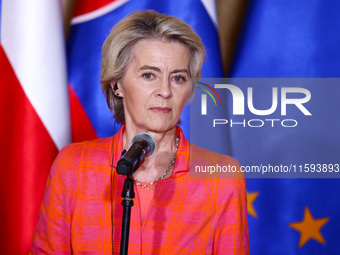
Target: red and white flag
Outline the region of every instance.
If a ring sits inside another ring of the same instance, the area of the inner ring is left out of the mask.
[[[70,142],[70,135],[69,104],[67,86],[67,74],[65,60],[65,46],[61,6],[59,0],[39,0],[31,1],[9,0],[1,0],[1,7],[0,70],[0,108],[2,122],[0,126],[1,143],[0,148],[0,165],[2,176],[0,180],[0,203],[2,208],[0,218],[2,230],[0,238],[2,254],[27,254],[31,246],[31,240],[44,190],[49,169],[59,149]]]

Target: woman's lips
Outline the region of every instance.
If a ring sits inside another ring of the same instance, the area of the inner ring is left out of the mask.
[[[167,107],[151,107],[150,110],[157,113],[162,114],[166,114],[172,111],[172,109]]]

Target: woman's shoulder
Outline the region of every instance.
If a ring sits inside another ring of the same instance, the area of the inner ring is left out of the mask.
[[[107,137],[105,138],[94,139],[92,140],[87,140],[80,142],[71,143],[63,147],[60,152],[65,151],[77,149],[88,149],[92,148],[109,147],[112,145],[113,137]]]
[[[60,151],[57,157],[57,160],[61,158],[63,159],[65,158],[80,159],[88,158],[97,159],[99,155],[100,156],[99,158],[106,158],[110,157],[110,153],[112,148],[113,137],[106,137],[108,138],[103,138],[85,141],[74,143],[69,144],[63,147]]]
[[[50,174],[51,179],[57,178],[57,176],[63,176],[62,179],[67,178],[64,180],[68,182],[73,180],[74,186],[77,182],[78,176],[81,171],[85,171],[89,169],[92,165],[99,166],[105,166],[109,165],[111,161],[111,157],[112,137],[97,139],[93,140],[74,143],[69,144],[63,147],[59,152],[51,167]]]

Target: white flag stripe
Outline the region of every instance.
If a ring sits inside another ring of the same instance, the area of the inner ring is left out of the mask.
[[[2,44],[8,58],[24,91],[46,128],[58,149],[71,142],[69,105],[67,85],[67,76],[65,60],[65,46],[61,8],[59,0],[38,0],[32,1],[10,0],[2,0],[2,22],[1,33]],[[25,128],[25,122],[22,127]]]
[[[218,27],[218,21],[216,8],[216,4],[215,0],[201,0],[201,1],[214,24],[217,29]]]
[[[72,25],[82,23],[96,18],[106,14],[115,9],[119,7],[125,3],[129,1],[130,0],[117,0],[112,3],[105,6],[94,11],[75,17],[71,20],[71,23]]]

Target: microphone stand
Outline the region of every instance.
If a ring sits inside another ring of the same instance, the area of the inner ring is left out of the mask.
[[[134,188],[134,184],[132,178],[128,174],[126,179],[125,180],[122,195],[123,201],[122,199],[123,213],[122,227],[121,238],[120,255],[127,255],[128,253],[129,232],[130,228],[131,208],[134,205],[133,198],[135,198]]]
[[[132,140],[132,146],[126,151],[124,150],[120,159],[117,164],[117,170],[116,168],[118,174],[126,175],[123,189],[122,194],[123,217],[122,222],[121,243],[120,248],[120,255],[127,255],[128,253],[129,232],[130,228],[131,208],[134,205],[133,198],[135,198],[134,187],[134,183],[131,177],[133,173],[137,170],[144,161],[146,155],[149,156],[152,154],[156,146],[156,143],[154,139],[150,134],[146,133],[138,133]]]

